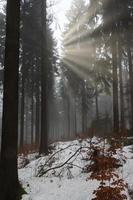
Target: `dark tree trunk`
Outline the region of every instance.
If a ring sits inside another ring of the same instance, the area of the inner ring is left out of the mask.
[[[5,55],[5,59],[4,66],[5,64],[4,75],[4,90],[3,109],[2,132],[2,143],[1,147],[0,166],[0,200],[18,200],[18,191],[19,185],[18,181],[17,162],[17,155],[18,133],[18,81],[19,59],[19,32],[20,10],[20,0],[7,0],[7,7],[6,28],[6,32]]]
[[[40,116],[39,118],[40,114],[40,111],[39,113],[40,108],[39,103],[40,105],[39,91],[39,81],[37,81],[36,84],[36,92],[35,90],[36,94],[36,115],[35,130],[35,143],[38,147],[39,143],[40,132],[39,125],[39,120]]]
[[[25,79],[26,73],[25,74],[26,70],[26,54],[25,39],[25,24],[26,26],[25,22],[26,24],[25,15],[25,0],[24,0],[24,4],[22,10],[23,14],[22,16],[23,30],[21,31],[23,31],[22,35],[23,33],[22,38],[22,49],[23,47],[22,52],[22,69],[21,74],[22,72],[22,78],[21,93],[21,111],[20,115],[21,113],[20,117],[21,115],[20,122],[20,143],[19,145],[21,146],[19,146],[21,150],[23,150],[24,142],[24,123],[25,107],[25,81],[26,77]]]
[[[75,135],[77,134],[77,110],[76,97],[74,100],[74,116],[75,120],[74,121]]]
[[[127,53],[128,57],[129,71],[129,76],[130,90],[131,104],[131,130],[133,130],[133,73],[132,58],[131,51],[129,39],[127,37]]]
[[[31,73],[31,143],[33,146],[34,142],[34,77],[33,79],[34,75],[34,66],[32,66]]]
[[[25,91],[25,124],[24,128],[25,126],[24,137],[25,139],[24,140],[25,144],[23,145],[28,144],[29,144],[30,140],[29,139],[29,118],[30,120],[29,115],[29,92],[30,94],[29,89],[30,91],[29,84],[30,86],[29,77],[29,71],[27,74],[26,80],[27,79],[25,83],[26,86]]]
[[[47,32],[46,27],[46,0],[42,0],[41,12],[42,26],[42,32],[41,53],[42,53],[41,58],[41,133],[40,144],[40,148],[39,152],[47,154],[48,152],[48,133],[47,116],[47,67],[48,63],[47,46],[46,36]]]
[[[67,138],[65,139],[70,139],[71,132],[71,128],[70,117],[70,100],[68,94],[67,97],[67,120],[68,124],[67,122],[68,129]]]
[[[122,68],[122,62],[121,64],[122,60],[122,55],[121,44],[119,40],[118,45],[118,52],[119,58],[118,56],[119,62],[119,75],[120,89],[120,126],[121,130],[124,130],[125,128],[125,123],[124,108],[124,100],[123,87],[123,83]]]
[[[86,102],[87,104],[86,99],[86,82],[83,80],[82,96],[82,131],[84,134],[87,130],[87,115]]]
[[[111,43],[112,41],[111,47],[112,55],[112,59],[113,75],[113,129],[114,133],[118,133],[119,131],[119,111],[118,96],[118,81],[117,66],[117,48],[116,41],[114,37],[115,33],[114,32],[112,36],[112,40]]]
[[[34,91],[33,93],[34,89],[34,85],[32,82],[32,90],[31,103],[31,142],[32,146],[34,142]]]
[[[95,87],[95,98],[96,112],[96,119],[98,122],[99,118],[99,110],[98,99],[98,95],[97,84]]]
[[[20,142],[19,146],[20,144],[20,149],[23,150],[24,140],[24,116],[25,112],[24,114],[25,102],[25,77],[24,70],[26,69],[24,69],[22,71],[22,78],[21,93],[21,113],[20,117],[21,115],[20,124]],[[23,60],[25,56],[23,52]],[[23,64],[23,69],[24,67],[24,66]],[[24,61],[22,62],[24,63]]]

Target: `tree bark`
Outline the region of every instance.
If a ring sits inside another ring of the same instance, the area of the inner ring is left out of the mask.
[[[31,85],[32,89],[31,100],[31,145],[35,144],[34,143],[34,84],[32,81],[32,87]]]
[[[121,64],[122,55],[121,44],[119,40],[118,45],[118,53],[119,57],[118,55],[119,63],[119,80],[120,84],[119,82],[120,88],[120,126],[121,130],[124,130],[125,128],[125,123],[124,108],[124,99],[123,88],[123,84],[122,69],[122,62]]]
[[[47,70],[48,60],[47,49],[46,32],[47,34],[46,27],[46,0],[42,0],[41,14],[42,24],[42,31],[41,54],[42,52],[41,59],[41,132],[40,147],[40,151],[39,149],[40,154],[43,153],[47,154],[48,152],[48,134],[47,117]]]
[[[129,72],[129,76],[130,90],[131,104],[131,130],[133,130],[133,72],[132,59],[131,52],[130,43],[127,35],[127,52],[128,58]]]
[[[74,131],[76,136],[77,132],[77,108],[76,97],[74,100],[74,117],[75,121],[74,119],[74,125],[75,131]]]
[[[98,98],[98,92],[97,85],[96,83],[95,90],[95,98],[96,112],[96,119],[98,123],[99,120],[99,111]]]
[[[18,192],[19,184],[18,180],[17,163],[17,155],[18,133],[18,82],[19,60],[19,32],[20,10],[20,0],[8,0],[7,3],[6,29],[5,55],[4,67],[4,87],[3,108],[2,131],[2,142],[1,146],[0,167],[0,200],[18,200]]]
[[[33,64],[31,71],[31,145],[35,144],[34,143],[34,87],[35,89],[34,84],[34,66]]]
[[[21,151],[23,149],[24,141],[24,116],[25,112],[24,114],[25,104],[25,72],[24,74],[25,69],[24,69],[22,71],[22,78],[21,93],[21,113],[20,117],[21,115],[20,124],[20,144],[19,144]],[[25,53],[23,51],[23,69],[24,67],[24,65],[25,61],[24,63],[25,58],[24,57],[25,57]]]
[[[36,94],[36,115],[35,130],[35,143],[38,147],[39,143],[39,138],[40,134],[39,131],[40,133],[39,124],[40,113],[39,109],[40,111],[39,107],[40,109],[39,103],[40,105],[39,92],[39,81],[36,81],[36,89],[35,94],[36,92],[35,96]]]
[[[86,99],[87,101],[86,96],[86,83],[84,79],[83,81],[82,96],[82,132],[85,133],[86,133],[87,129],[87,114],[86,103],[87,105]]]
[[[112,41],[111,47],[112,55],[112,59],[113,75],[113,129],[114,133],[118,133],[119,131],[119,111],[118,96],[118,80],[117,65],[117,48],[116,41],[114,37],[115,33],[113,31],[112,35],[112,39],[111,43]]]
[[[21,150],[23,150],[24,142],[24,122],[25,106],[25,81],[26,77],[25,79],[26,73],[25,75],[26,69],[26,54],[25,39],[25,22],[26,24],[25,16],[25,12],[26,12],[25,8],[25,4],[26,4],[25,0],[24,0],[24,4],[22,10],[23,11],[22,20],[23,25],[22,46],[23,49],[21,50],[23,51],[22,54],[22,69],[21,74],[22,72],[22,78],[21,93],[21,113],[20,117],[21,115],[20,124],[20,143],[19,145],[21,146],[19,146]]]

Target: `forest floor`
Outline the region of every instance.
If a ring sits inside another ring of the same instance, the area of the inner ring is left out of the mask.
[[[89,158],[89,150],[85,151],[87,150],[90,144],[90,140],[88,139],[83,141],[79,141],[77,140],[69,142],[59,142],[52,145],[53,149],[54,149],[52,153],[47,156],[38,157],[38,154],[30,154],[25,158],[24,156],[20,156],[18,160],[19,170],[19,178],[23,186],[27,193],[27,194],[23,196],[22,200],[83,200],[91,200],[96,196],[92,193],[99,187],[99,181],[89,179],[90,173],[82,173],[85,172],[85,166],[91,162]],[[128,182],[128,187],[131,191],[133,188],[133,146],[129,146],[123,147],[123,154],[126,158],[126,162],[117,171],[120,177],[122,177],[127,184]],[[101,145],[103,144],[99,142],[97,138],[93,138],[91,142],[96,144]],[[126,190],[126,194],[129,200],[132,199],[128,195],[128,193]],[[29,164],[26,163],[28,159]],[[22,166],[26,164],[26,165],[27,166]]]

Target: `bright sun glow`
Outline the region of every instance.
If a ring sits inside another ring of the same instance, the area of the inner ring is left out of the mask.
[[[95,49],[93,45],[89,40],[90,39],[85,39],[88,38],[88,31],[90,35],[93,33],[93,29],[90,27],[84,28],[83,25],[88,23],[88,19],[92,19],[91,18],[96,10],[93,7],[88,13],[88,9],[89,1],[85,1],[86,11],[86,12],[80,14],[73,24],[63,36],[63,43],[64,51],[60,53],[63,53],[63,60],[64,64],[77,74],[83,79],[88,79],[88,73],[92,70],[90,66],[91,66],[91,56],[95,50]],[[58,41],[59,45],[59,49],[60,49],[62,37],[61,33],[65,30],[65,26],[68,21],[67,22],[66,14],[68,10],[71,10],[72,6],[72,1],[74,0],[65,1],[67,0],[55,0],[55,6],[53,7],[53,11],[55,14],[55,20],[57,24],[56,28],[54,28],[55,32],[55,35]]]
[[[67,22],[66,13],[68,9],[69,11],[72,1],[72,0],[55,0],[53,1],[52,12],[54,16],[54,23],[53,27],[54,27],[55,36],[57,39],[60,44],[61,36],[62,32],[64,31],[64,27]]]

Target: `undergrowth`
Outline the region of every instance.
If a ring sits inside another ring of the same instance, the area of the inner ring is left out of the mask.
[[[94,143],[91,144],[91,154],[90,158],[91,160],[91,164],[86,167],[87,171],[91,175],[87,178],[90,179],[99,181],[99,187],[92,193],[96,196],[91,200],[126,200],[127,198],[125,192],[127,189],[127,185],[124,181],[118,174],[117,169],[122,166],[125,161],[125,159],[122,153],[122,146],[124,138],[124,137],[119,135],[119,137],[105,138],[101,139],[101,145]]]

